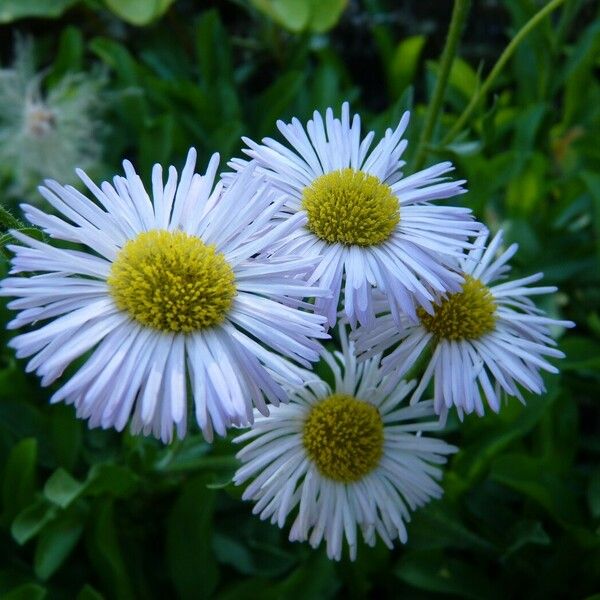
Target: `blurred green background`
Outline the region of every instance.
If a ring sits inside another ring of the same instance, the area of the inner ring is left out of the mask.
[[[167,448],[152,440],[87,429],[69,407],[47,405],[49,395],[5,346],[12,334],[0,329],[0,597],[4,599],[255,598],[587,598],[600,591],[600,89],[600,7],[592,0],[566,0],[522,39],[475,110],[457,130],[451,130],[514,35],[548,3],[531,0],[482,0],[472,2],[444,92],[444,102],[417,159],[415,153],[441,69],[440,58],[454,4],[438,0],[0,0],[0,196],[17,217],[19,201],[38,202],[37,180],[67,167],[68,179],[76,160],[98,178],[120,172],[120,160],[130,157],[146,178],[153,162],[180,164],[189,145],[198,147],[201,169],[215,150],[226,160],[240,151],[240,136],[274,135],[276,118],[308,118],[314,108],[339,107],[347,98],[368,127],[380,133],[397,122],[404,109],[412,110],[408,164],[452,159],[459,177],[468,179],[469,194],[460,199],[493,229],[505,228],[508,240],[521,244],[514,265],[516,275],[541,271],[561,292],[542,301],[549,314],[575,320],[578,326],[559,340],[568,357],[560,363],[561,375],[547,378],[547,395],[528,399],[526,407],[511,399],[500,415],[449,423],[445,438],[462,448],[445,471],[445,497],[414,514],[408,544],[392,550],[360,547],[357,562],[329,563],[323,551],[287,542],[287,532],[259,521],[229,481],[236,464],[227,439],[208,446],[195,434]],[[25,136],[21,121],[26,99],[38,113]],[[10,319],[3,302],[2,321]]]

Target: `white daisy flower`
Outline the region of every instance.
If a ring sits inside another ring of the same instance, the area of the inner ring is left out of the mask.
[[[395,131],[388,128],[383,139],[370,151],[374,135],[372,131],[361,140],[361,122],[357,114],[350,120],[349,104],[344,102],[340,121],[329,108],[324,119],[317,111],[304,128],[296,118],[289,124],[280,121],[276,124],[292,149],[268,137],[260,145],[244,137],[248,149],[243,151],[254,160],[273,185],[288,195],[281,218],[300,213],[308,216],[307,225],[295,231],[276,251],[280,254],[290,253],[324,258],[308,280],[333,290],[332,297],[316,300],[316,310],[327,317],[329,325],[335,324],[342,284],[344,288],[344,311],[352,327],[358,322],[368,326],[374,319],[372,287],[385,293],[398,323],[402,313],[415,320],[417,307],[421,306],[430,311],[435,297],[448,291],[458,291],[463,279],[455,269],[457,259],[470,244],[468,240],[481,226],[472,219],[469,208],[435,206],[429,201],[448,198],[464,193],[463,181],[448,181],[443,175],[454,169],[450,162],[444,162],[403,178],[401,156],[408,143],[401,138],[408,124],[409,113],[405,113]],[[243,168],[245,161],[237,159],[229,163],[235,170]]]
[[[439,429],[439,422],[428,420],[434,415],[431,401],[411,406],[399,406],[414,384],[402,382],[390,393],[385,392],[378,356],[357,365],[353,346],[340,326],[342,352],[323,352],[323,358],[332,372],[333,386],[316,378],[305,386],[292,391],[290,403],[273,408],[268,418],[257,416],[253,428],[235,439],[236,443],[249,442],[236,456],[244,463],[235,474],[234,482],[239,485],[252,479],[243,495],[243,499],[256,501],[253,512],[283,528],[290,513],[296,514],[289,536],[292,541],[308,541],[315,548],[325,539],[329,558],[340,560],[342,553],[343,538],[348,543],[350,559],[355,560],[357,549],[357,527],[367,545],[374,546],[377,534],[391,549],[394,539],[407,540],[406,522],[410,520],[409,512],[442,495],[440,465],[446,462],[446,455],[457,450],[443,441],[421,436],[421,432]]]
[[[504,279],[510,268],[507,263],[518,249],[514,243],[497,257],[502,241],[502,231],[497,234],[486,249],[485,245],[489,234],[479,235],[475,248],[461,260],[466,282],[461,291],[449,295],[436,304],[433,315],[419,309],[419,324],[405,323],[398,328],[390,314],[377,316],[374,329],[359,328],[356,333],[357,348],[365,357],[399,344],[383,361],[384,373],[395,372],[390,381],[403,377],[428,350],[432,353],[419,384],[412,396],[411,403],[417,402],[433,378],[434,382],[434,406],[436,413],[444,416],[449,408],[455,405],[461,418],[464,413],[484,414],[484,399],[495,413],[500,410],[501,390],[524,401],[518,386],[538,395],[545,391],[540,369],[552,373],[559,372],[545,357],[561,358],[565,355],[555,348],[556,343],[550,335],[550,326],[573,327],[574,323],[550,318],[532,302],[529,296],[556,292],[554,286],[528,287],[543,277],[542,273],[507,282],[493,284],[497,279]]]
[[[180,438],[186,432],[188,387],[193,398],[197,422],[209,441],[214,431],[223,436],[228,426],[247,424],[253,419],[253,405],[266,415],[265,398],[276,405],[287,396],[274,377],[302,384],[303,380],[288,358],[306,367],[319,358],[320,344],[312,338],[328,337],[323,330],[324,318],[298,308],[308,306],[301,299],[328,293],[309,286],[296,275],[314,267],[313,258],[290,258],[267,262],[251,258],[305,222],[302,214],[273,228],[268,221],[279,211],[282,200],[265,188],[265,184],[248,169],[224,194],[220,184],[212,191],[219,155],[212,156],[205,177],[194,173],[196,151],[191,149],[178,184],[176,168],[170,167],[166,185],[159,164],[152,171],[152,202],[130,162],[124,161],[125,176],[97,187],[81,169],[77,173],[96,199],[92,201],[72,187],[49,181],[39,191],[64,218],[49,215],[32,206],[22,205],[29,222],[41,227],[50,237],[87,246],[89,252],[53,246],[15,231],[11,234],[24,245],[8,246],[14,253],[11,274],[34,272],[30,277],[9,277],[2,282],[0,295],[18,297],[7,306],[21,312],[8,326],[13,329],[46,320],[50,322],[11,340],[18,357],[32,357],[26,371],[36,371],[45,386],[53,383],[76,358],[92,351],[84,365],[50,399],[75,405],[78,416],[89,419],[90,425],[122,430],[132,415],[133,432],[151,433],[167,442],[172,439],[174,425]]]

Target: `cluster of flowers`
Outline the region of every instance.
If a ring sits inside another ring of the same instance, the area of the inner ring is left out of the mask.
[[[244,445],[237,455],[242,463],[233,481],[248,484],[243,497],[256,501],[254,511],[282,527],[293,512],[290,539],[326,544],[329,558],[340,559],[345,538],[352,560],[357,554],[357,529],[371,546],[379,536],[390,548],[395,539],[405,540],[410,511],[441,495],[439,467],[456,448],[422,433],[438,430],[449,410],[484,415],[484,404],[498,412],[503,394],[522,398],[520,388],[539,394],[545,389],[539,370],[556,371],[546,358],[561,357],[548,328],[573,324],[547,318],[529,297],[555,291],[552,287],[530,287],[541,275],[504,282],[515,245],[501,252],[501,232],[487,246],[488,232],[467,209],[431,203],[464,193],[463,182],[448,180],[452,165],[446,161],[406,177],[401,173],[408,114],[372,148],[373,132],[362,138],[360,120],[344,103],[340,119],[330,109],[302,125],[297,119],[277,125],[288,145],[266,138],[260,144],[246,139],[248,160],[234,159],[215,185],[220,158],[214,154],[204,175],[195,173],[196,152],[191,149],[180,177],[171,166],[165,183],[161,166],[152,169],[151,198],[129,161],[124,163],[125,176],[97,185],[81,170],[77,173],[94,198],[50,180],[39,191],[61,217],[24,204],[27,219],[54,239],[85,246],[87,251],[44,242],[15,230],[11,276],[2,281],[0,295],[16,297],[8,306],[20,312],[8,327],[36,326],[11,340],[19,358],[30,357],[26,370],[38,372],[43,385],[53,384],[73,361],[88,353],[78,370],[53,395],[51,401],[71,404],[90,425],[151,434],[167,442],[186,433],[189,408],[208,442],[231,427],[253,426],[234,441]],[[418,382],[401,379],[418,363],[425,367]],[[310,367],[319,358],[328,374],[324,381]],[[332,349],[329,330],[342,350]]]

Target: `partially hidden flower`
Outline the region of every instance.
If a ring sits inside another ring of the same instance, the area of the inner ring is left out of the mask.
[[[474,412],[483,416],[485,401],[494,412],[500,411],[502,392],[524,401],[520,388],[539,395],[546,390],[539,370],[557,374],[557,369],[546,357],[561,358],[565,355],[557,349],[550,330],[551,326],[572,327],[574,323],[549,317],[532,302],[531,296],[556,292],[555,286],[529,286],[543,277],[541,273],[510,281],[496,282],[505,278],[510,269],[507,263],[519,248],[515,243],[498,255],[502,242],[502,232],[498,233],[486,248],[488,232],[480,234],[474,248],[464,256],[461,267],[466,280],[461,290],[439,299],[432,315],[419,308],[419,323],[413,324],[407,320],[398,328],[389,312],[378,315],[373,329],[360,328],[356,333],[357,347],[364,357],[393,348],[383,360],[384,373],[393,373],[396,379],[403,377],[422,357],[426,357],[424,373],[410,401],[417,402],[433,379],[434,385],[434,405],[436,413],[444,415],[455,406],[460,416]]]
[[[323,330],[324,318],[307,311],[304,299],[328,292],[308,286],[298,275],[315,266],[311,257],[260,261],[252,258],[305,222],[302,214],[271,228],[268,221],[280,210],[281,200],[248,170],[224,193],[220,184],[213,190],[219,155],[213,155],[205,176],[193,173],[197,154],[191,149],[179,181],[176,169],[171,167],[165,184],[159,164],[152,170],[152,201],[129,161],[123,162],[126,175],[96,186],[82,170],[77,172],[94,197],[94,201],[70,187],[49,180],[39,191],[61,216],[49,215],[29,204],[22,207],[28,220],[53,238],[86,246],[86,251],[53,245],[14,231],[12,235],[23,245],[9,245],[13,253],[11,276],[2,282],[0,295],[18,297],[7,305],[20,313],[8,326],[13,329],[33,325],[35,330],[16,336],[11,342],[19,357],[31,357],[26,370],[38,373],[44,386],[53,383],[74,360],[90,352],[83,365],[50,399],[75,405],[78,416],[89,419],[90,426],[123,429],[131,418],[133,432],[151,433],[166,442],[172,439],[174,426],[181,437],[186,431],[189,393],[197,422],[209,441],[215,431],[222,436],[230,425],[249,424],[253,418],[253,407],[267,415],[265,399],[275,404],[287,398],[276,378],[303,384],[302,373],[290,360],[307,367],[318,358],[320,346],[314,338],[328,337]]]
[[[449,198],[464,193],[463,181],[449,181],[444,175],[454,169],[450,162],[443,162],[404,178],[401,169],[405,163],[400,159],[408,143],[402,136],[408,124],[409,114],[405,113],[395,130],[388,129],[380,142],[372,149],[373,131],[361,139],[361,123],[358,114],[351,119],[348,104],[344,102],[340,119],[334,118],[332,109],[326,110],[325,119],[317,111],[305,127],[295,118],[288,124],[280,121],[276,124],[290,147],[266,137],[260,144],[245,138],[246,152],[273,185],[287,195],[281,218],[300,213],[307,215],[307,223],[281,244],[275,254],[292,253],[323,258],[308,280],[332,290],[332,296],[316,300],[316,310],[327,317],[329,325],[335,324],[342,287],[344,312],[350,324],[371,325],[374,319],[373,290],[384,293],[397,323],[404,314],[415,321],[418,307],[431,311],[433,302],[439,294],[459,291],[463,277],[454,269],[457,259],[470,244],[469,240],[480,227],[467,208],[434,205],[430,201]],[[235,159],[228,164],[235,170],[243,168],[246,161]]]
[[[341,557],[345,538],[351,559],[356,559],[358,534],[372,547],[379,536],[390,549],[396,539],[406,542],[411,511],[442,495],[440,466],[456,448],[443,441],[420,434],[440,427],[434,416],[432,402],[425,401],[411,407],[402,403],[415,383],[400,382],[391,392],[384,391],[386,381],[382,374],[378,355],[357,365],[353,343],[348,341],[344,331],[340,326],[341,352],[323,352],[323,358],[331,371],[333,386],[317,378],[292,391],[289,404],[273,408],[268,419],[257,414],[253,428],[233,441],[245,444],[236,456],[243,462],[233,478],[237,485],[248,483],[242,498],[256,502],[253,512],[283,528],[289,516],[294,515],[289,536],[292,541],[307,541],[314,547],[325,541],[328,556],[338,561]]]

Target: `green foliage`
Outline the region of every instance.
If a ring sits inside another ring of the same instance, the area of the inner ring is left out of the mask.
[[[166,448],[155,441],[109,431],[88,430],[69,407],[48,404],[49,394],[5,345],[13,334],[2,329],[0,359],[0,597],[14,600],[44,598],[224,598],[505,598],[590,597],[600,589],[600,232],[600,85],[597,80],[600,23],[597,5],[587,0],[571,0],[528,34],[493,84],[488,96],[448,144],[441,143],[471,101],[511,36],[534,15],[540,3],[505,0],[472,12],[450,71],[441,112],[426,148],[426,161],[454,160],[457,177],[468,179],[469,193],[460,199],[493,228],[505,227],[508,239],[521,245],[514,265],[516,276],[544,270],[547,282],[561,291],[540,301],[550,314],[575,320],[578,328],[558,338],[567,358],[558,365],[562,374],[546,378],[547,394],[508,402],[500,414],[449,422],[445,436],[461,449],[444,472],[445,497],[416,512],[408,528],[409,542],[394,549],[360,547],[356,563],[327,561],[324,551],[287,541],[287,531],[257,520],[230,479],[236,467],[235,449],[224,439],[209,447],[196,433]],[[276,135],[276,119],[308,118],[313,111],[350,100],[367,126],[380,133],[397,122],[405,108],[412,110],[407,173],[440,70],[439,55],[445,39],[450,5],[436,2],[407,2],[401,11],[392,0],[309,2],[258,0],[230,3],[150,1],[0,1],[0,23],[16,21],[21,32],[35,31],[49,87],[65,75],[102,66],[109,79],[104,176],[119,172],[122,157],[133,159],[146,178],[153,162],[180,164],[189,144],[198,147],[201,167],[216,150],[224,160],[240,152],[240,136]],[[7,227],[23,227],[5,218],[0,244],[10,243]],[[4,65],[10,52],[7,41],[1,58]],[[2,305],[2,323],[11,318]]]

